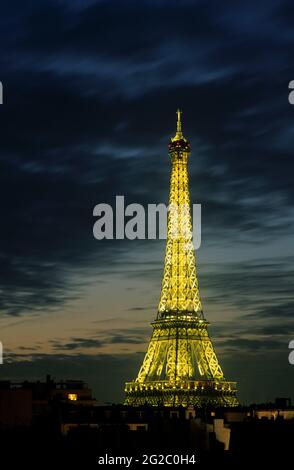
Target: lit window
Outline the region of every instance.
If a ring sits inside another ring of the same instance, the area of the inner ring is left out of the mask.
[[[69,394],[68,395],[68,400],[73,401],[77,401],[77,394],[71,393]]]

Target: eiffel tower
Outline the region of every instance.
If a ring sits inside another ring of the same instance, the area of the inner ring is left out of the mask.
[[[210,405],[215,406],[235,406],[239,405],[236,395],[236,382],[226,381],[208,333],[208,323],[204,318],[198,286],[195,255],[192,237],[192,227],[188,178],[188,157],[190,153],[190,145],[182,134],[181,112],[177,110],[177,130],[169,145],[169,152],[171,160],[171,170],[167,238],[163,280],[157,318],[152,324],[153,332],[143,363],[135,380],[125,384],[125,405],[137,406],[147,404],[157,406],[185,406],[192,405],[199,407]]]

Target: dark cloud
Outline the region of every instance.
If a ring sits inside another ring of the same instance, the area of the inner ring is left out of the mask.
[[[266,351],[270,351],[278,349],[282,349],[283,350],[287,349],[288,345],[281,345],[281,341],[273,340],[268,339],[270,338],[260,339],[262,338],[256,339],[235,338],[233,339],[229,339],[221,344],[228,352],[245,350],[247,353],[250,352],[256,354],[261,350]]]
[[[142,307],[138,306],[136,307],[128,308],[127,310],[131,312],[134,312],[143,311],[149,310],[153,307]]]
[[[90,348],[99,348],[104,345],[102,344],[104,343],[99,340],[91,338],[72,338],[72,341],[68,343],[63,344],[63,345],[59,344],[55,344],[55,349],[72,350],[83,348],[87,349]]]
[[[113,328],[110,330],[106,330],[93,331],[89,337],[71,337],[69,341],[65,341],[58,339],[54,339],[50,340],[54,350],[61,351],[81,349],[98,349],[109,344],[143,344],[145,343],[150,332],[150,328],[137,326],[139,327],[119,328]]]
[[[142,344],[142,338],[138,338],[120,335],[114,335],[109,342],[113,344]],[[143,342],[145,342],[144,339]],[[146,341],[146,336],[145,339]]]
[[[240,309],[242,315],[247,314],[251,316],[277,318],[282,317],[291,316],[292,296],[292,286],[294,281],[293,260],[293,256],[283,256],[272,258],[269,257],[263,260],[259,259],[244,261],[229,262],[216,265],[200,275],[203,287],[206,292],[206,299],[208,304],[221,304],[232,305]]]

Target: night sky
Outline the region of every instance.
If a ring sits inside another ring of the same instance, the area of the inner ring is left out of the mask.
[[[4,91],[4,104],[0,106],[1,131],[0,160],[1,241],[0,246],[0,337],[4,350],[4,364],[0,366],[0,378],[23,379],[43,379],[48,372],[57,378],[86,379],[100,402],[122,401],[124,382],[136,376],[151,334],[150,322],[155,318],[159,299],[164,255],[164,240],[95,240],[93,236],[93,207],[100,202],[113,203],[116,195],[124,195],[127,203],[168,203],[170,163],[166,145],[175,132],[176,108],[182,108],[184,134],[191,141],[192,151],[189,162],[191,201],[202,204],[202,244],[197,253],[199,282],[205,317],[211,322],[210,333],[227,379],[239,381],[239,398],[243,403],[269,401],[278,396],[293,396],[294,367],[288,364],[289,341],[294,338],[293,310],[294,260],[293,234],[294,226],[294,108],[288,101],[288,83],[294,79],[294,9],[291,1],[135,1],[13,1],[1,3],[0,30],[0,77]]]

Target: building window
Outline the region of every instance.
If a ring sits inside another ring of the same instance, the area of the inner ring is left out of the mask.
[[[77,394],[73,393],[69,393],[68,396],[68,400],[73,401],[77,401]]]
[[[137,425],[136,429],[138,430],[136,431],[145,431],[146,430],[146,426],[144,425]]]

